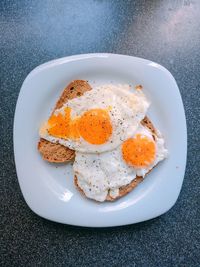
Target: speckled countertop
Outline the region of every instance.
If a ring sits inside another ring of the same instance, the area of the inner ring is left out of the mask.
[[[1,225],[0,266],[163,266],[200,266],[200,153],[200,54],[200,1],[191,0],[120,1],[110,0],[60,1],[40,0],[20,1],[0,0],[0,112],[0,164],[1,168],[0,177],[0,221]],[[178,84],[182,96],[186,114],[188,131],[188,157],[185,177],[181,193],[176,204],[170,211],[158,218],[139,224],[122,227],[103,229],[91,229],[68,226],[48,221],[37,216],[28,208],[21,194],[15,170],[13,151],[12,133],[14,112],[18,94],[23,81],[29,72],[38,65],[52,59],[69,55],[90,52],[106,52],[133,55],[149,59],[164,65],[174,76]]]

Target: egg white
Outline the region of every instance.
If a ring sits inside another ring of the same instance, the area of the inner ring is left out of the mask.
[[[62,108],[55,111],[55,114],[63,113],[65,108],[69,106],[72,110],[72,114],[71,112],[72,119],[78,116],[80,116],[85,112],[91,109],[106,109],[109,114],[112,126],[112,134],[107,142],[103,144],[99,145],[90,144],[82,138],[76,140],[59,138],[54,137],[49,134],[47,129],[49,125],[45,124],[40,128],[40,137],[45,139],[54,143],[59,143],[74,150],[81,152],[92,153],[100,153],[112,150],[121,144],[126,139],[133,135],[138,126],[140,121],[145,117],[147,110],[150,104],[141,90],[131,90],[130,85],[117,85],[119,86],[109,84],[97,87],[87,92],[83,96],[68,101]]]
[[[78,184],[88,198],[94,199],[98,201],[104,201],[109,193],[113,198],[117,197],[119,193],[119,189],[123,186],[127,185],[137,177],[135,176],[140,176],[144,177],[151,169],[167,156],[167,151],[164,145],[164,140],[159,131],[155,137],[156,151],[156,156],[154,162],[146,168],[134,168],[128,165],[123,159],[121,149],[121,145],[115,149],[111,151],[97,154],[92,154],[77,152],[73,166],[74,173],[77,177]],[[144,135],[153,140],[152,134],[149,129],[145,127],[140,124],[135,134],[140,134]]]

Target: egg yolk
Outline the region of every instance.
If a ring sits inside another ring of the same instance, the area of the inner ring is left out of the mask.
[[[83,139],[87,141],[88,143],[93,144],[99,145],[104,143],[108,140],[112,133],[112,126],[109,115],[107,111],[102,109],[91,109],[83,114],[80,118],[79,125],[78,123],[79,132]]]
[[[60,138],[71,138],[75,139],[80,137],[78,132],[77,127],[78,119],[72,120],[70,119],[71,109],[67,107],[64,111],[64,114],[60,113],[56,114],[53,114],[48,121],[49,128],[48,131],[50,135]]]
[[[139,134],[137,134],[134,138],[130,138],[125,141],[122,145],[122,151],[123,159],[130,165],[136,168],[143,168],[149,166],[155,160],[156,150],[155,144],[154,141],[150,139],[146,136]]]
[[[105,143],[109,138],[112,133],[112,126],[109,115],[107,111],[102,109],[92,109],[86,112],[80,117],[75,118],[71,119],[70,115],[71,113],[71,109],[67,107],[64,111],[64,113],[53,114],[48,121],[48,131],[50,135],[60,138],[64,138],[77,139],[81,137],[89,143],[92,144],[97,144],[97,145]]]

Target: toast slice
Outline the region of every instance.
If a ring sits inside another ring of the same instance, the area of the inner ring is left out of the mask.
[[[144,178],[140,176],[136,176],[136,177],[132,182],[127,185],[120,188],[119,190],[119,194],[118,196],[114,198],[108,193],[107,197],[106,198],[107,201],[113,201],[124,196],[133,190],[139,183],[143,181]],[[152,133],[153,138],[155,139],[156,134],[157,136],[156,130],[152,123],[147,116],[141,122],[142,125],[148,128],[149,128]],[[83,190],[79,187],[78,183],[78,179],[76,175],[74,177],[74,183],[78,190],[85,196],[86,196]],[[151,171],[150,169],[149,173]]]
[[[67,162],[71,160],[75,157],[75,151],[68,148],[62,145],[53,143],[42,138],[41,137],[38,143],[38,149],[41,154],[42,158],[47,161],[55,163],[60,163]],[[57,109],[61,108],[68,100],[78,97],[82,95],[87,91],[91,90],[91,87],[87,81],[81,80],[74,80],[66,87],[58,100],[52,113]]]

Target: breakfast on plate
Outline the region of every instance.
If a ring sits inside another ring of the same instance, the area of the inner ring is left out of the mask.
[[[106,201],[112,201],[125,195],[134,189],[155,166],[166,157],[168,153],[165,147],[163,137],[157,128],[155,128],[150,120],[146,115],[150,104],[143,91],[142,86],[138,86],[134,89],[127,85],[120,85],[108,84],[91,87],[88,82],[81,80],[74,80],[64,90],[57,103],[50,117],[41,127],[39,131],[40,139],[38,143],[38,148],[44,160],[57,163],[66,162],[73,160],[74,182],[79,191],[89,198],[101,202]]]

